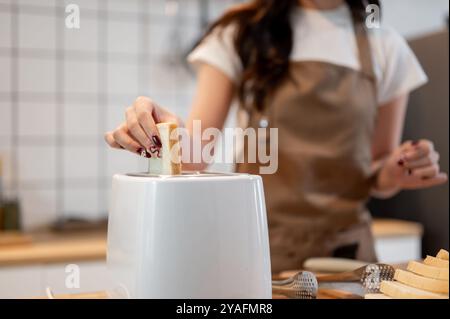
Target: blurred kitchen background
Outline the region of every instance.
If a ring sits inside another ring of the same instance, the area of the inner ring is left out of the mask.
[[[111,176],[116,173],[146,170],[146,160],[126,152],[108,149],[103,140],[103,133],[114,128],[123,120],[125,108],[139,95],[147,95],[185,118],[188,113],[195,84],[195,75],[185,62],[185,57],[210,21],[219,16],[228,6],[241,1],[233,0],[0,0],[0,130],[1,190],[0,205],[6,207],[0,222],[3,228],[37,231],[50,225],[64,229],[63,221],[73,218],[99,221],[107,217]],[[404,138],[427,137],[437,142],[444,171],[448,172],[449,127],[448,122],[448,0],[383,0],[383,22],[394,27],[409,40],[430,78],[430,84],[413,94]],[[370,205],[376,217],[396,218],[418,222],[405,228],[416,230],[413,244],[400,241],[393,251],[386,253],[391,256],[411,247],[419,256],[424,252],[435,253],[438,248],[448,248],[448,186],[422,191],[406,192],[387,202],[373,201]],[[69,29],[65,27],[65,6],[71,2],[80,6],[81,29]],[[1,249],[0,245],[0,298],[2,283],[15,277],[12,268],[1,268]],[[35,286],[21,295],[42,294],[42,283],[52,276],[47,273]],[[228,125],[233,126],[234,118],[231,114]],[[230,168],[217,166],[214,170],[226,170]],[[422,229],[424,245],[420,249]],[[55,271],[61,276],[61,269],[55,266]],[[394,229],[403,227],[393,223]]]

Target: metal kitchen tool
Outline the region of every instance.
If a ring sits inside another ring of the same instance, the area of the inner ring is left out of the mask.
[[[355,286],[359,286],[364,289],[364,293],[375,293],[379,292],[381,281],[393,281],[395,270],[392,266],[385,264],[369,264],[369,265],[361,267],[353,271],[339,273],[335,274],[317,275],[317,278],[320,288],[327,288],[347,290],[355,292]],[[346,284],[348,284],[348,289],[346,289]]]
[[[318,289],[318,282],[314,274],[310,272],[302,271],[287,279],[276,281],[272,281],[272,293],[281,295],[285,296],[289,298],[298,299],[314,299],[317,297]]]

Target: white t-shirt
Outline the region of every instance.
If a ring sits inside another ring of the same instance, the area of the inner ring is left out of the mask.
[[[291,61],[314,61],[325,62],[360,70],[360,65],[357,45],[350,11],[346,4],[335,9],[323,11],[297,7],[292,11],[293,47],[290,57]],[[371,47],[374,64],[374,70],[377,80],[378,104],[382,105],[403,94],[408,93],[426,83],[428,79],[417,59],[405,40],[393,29],[383,25],[379,28],[369,29],[369,40]],[[227,75],[233,82],[238,83],[242,70],[242,65],[233,43],[235,28],[234,24],[226,27],[219,35],[219,30],[213,31],[188,57],[188,61],[195,66],[206,63],[216,67]]]

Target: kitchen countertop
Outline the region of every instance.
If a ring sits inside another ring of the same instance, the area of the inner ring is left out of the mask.
[[[6,239],[2,241],[2,236],[6,237],[9,235],[0,234],[0,266],[23,265],[45,263],[54,263],[70,261],[99,260],[104,260],[106,257],[106,233],[104,229],[97,231],[81,231],[69,233],[57,233],[41,232],[29,233],[25,235],[17,235],[16,243],[5,244]],[[375,220],[372,227],[375,238],[410,236],[422,236],[422,226],[417,223],[395,220]]]
[[[342,291],[332,290],[319,289],[317,299],[363,299],[359,296],[357,296],[347,292]],[[69,294],[55,295],[53,299],[108,299],[108,294],[104,291],[99,291],[97,292],[86,293],[74,294]],[[279,295],[273,295],[272,299],[289,299],[285,297],[280,295]],[[35,299],[50,299],[47,297],[39,297]]]
[[[106,260],[106,232],[104,231],[83,231],[60,234],[62,233],[39,232],[13,236],[18,238],[18,243],[0,244],[0,266],[8,266],[25,265],[45,263],[54,263],[72,261]],[[0,234],[0,243],[2,243],[2,236],[13,237],[10,235]],[[23,235],[26,239],[20,239]]]

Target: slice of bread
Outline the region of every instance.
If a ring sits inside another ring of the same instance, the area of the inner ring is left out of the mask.
[[[443,249],[441,249],[438,253],[436,257],[443,260],[447,260],[448,262],[449,258],[449,252]]]
[[[449,262],[448,260],[440,259],[435,257],[429,256],[427,256],[424,261],[424,264],[437,267],[445,268],[449,269]]]
[[[394,276],[394,279],[403,284],[416,288],[424,290],[431,292],[443,294],[448,294],[449,290],[449,285],[448,281],[429,278],[422,276],[416,274],[405,270],[397,269]]]
[[[412,261],[408,263],[407,270],[419,275],[429,278],[448,281],[449,279],[449,269],[427,265],[416,261]]]
[[[412,287],[406,285],[398,282],[392,281],[383,281],[380,285],[380,291],[384,294],[392,298],[399,299],[449,299],[448,295],[439,294],[431,292],[426,291]]]
[[[177,125],[174,123],[158,123],[157,126],[161,140],[162,148],[158,151],[151,154],[152,156],[149,160],[149,174],[162,175],[177,175],[181,174],[181,161],[180,148],[177,131],[176,133]]]

